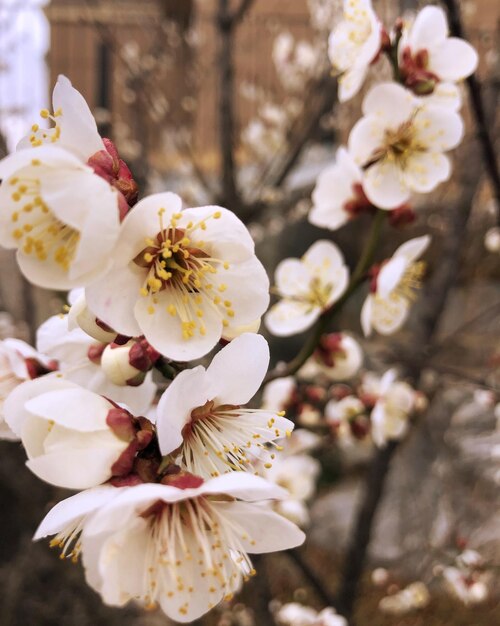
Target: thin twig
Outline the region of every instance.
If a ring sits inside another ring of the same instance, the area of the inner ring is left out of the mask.
[[[286,554],[296,565],[300,570],[304,577],[311,585],[321,601],[328,606],[335,606],[335,600],[334,596],[325,586],[322,579],[308,563],[304,559],[300,551],[296,550],[287,550]]]
[[[255,0],[241,0],[239,5],[234,11],[231,17],[231,19],[233,26],[237,26],[245,16],[248,12]]]
[[[495,149],[494,142],[490,133],[490,126],[487,120],[483,99],[481,85],[476,76],[473,74],[466,79],[471,104],[477,128],[477,134],[481,145],[484,161],[488,175],[490,179],[493,194],[496,200],[500,218],[500,174]],[[460,14],[460,10],[456,0],[444,0],[444,4],[447,9],[451,34],[456,37],[465,39]]]

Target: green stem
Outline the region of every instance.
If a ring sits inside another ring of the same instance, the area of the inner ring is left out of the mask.
[[[351,276],[350,281],[346,290],[340,299],[329,309],[324,312],[319,318],[313,330],[300,351],[295,358],[290,361],[284,369],[278,368],[270,371],[266,377],[264,382],[269,382],[277,378],[292,375],[296,373],[313,353],[317,346],[321,337],[326,331],[332,319],[341,309],[352,294],[363,281],[366,273],[373,262],[373,260],[385,217],[387,212],[379,209],[374,217],[369,235],[362,254]]]

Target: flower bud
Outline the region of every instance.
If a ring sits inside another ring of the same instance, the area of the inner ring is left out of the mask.
[[[112,343],[105,348],[101,356],[101,360],[100,364],[110,381],[116,385],[123,386],[139,386],[144,380],[147,372],[150,371],[160,355],[143,339],[138,341],[132,340],[123,345]]]
[[[117,333],[95,317],[87,306],[84,293],[72,305],[68,314],[68,329],[73,330],[78,327],[91,337],[102,343],[109,343],[115,341],[117,337]]]
[[[493,227],[486,232],[484,243],[485,247],[487,251],[492,253],[496,253],[500,252],[500,227]]]
[[[322,370],[331,380],[338,381],[346,380],[352,378],[358,371],[361,366],[363,359],[363,354],[360,345],[351,337],[342,333],[332,333],[322,337],[319,345],[314,354],[314,358]]]

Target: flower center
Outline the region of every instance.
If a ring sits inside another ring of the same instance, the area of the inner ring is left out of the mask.
[[[270,416],[268,411],[257,409],[244,409],[236,405],[216,405],[214,400],[209,400],[203,406],[195,408],[191,413],[191,419],[184,428],[182,433],[184,440],[181,452],[183,465],[191,472],[198,475],[215,477],[230,471],[247,471],[249,465],[257,459],[262,459],[266,468],[270,468],[275,457],[275,452],[284,449],[275,443],[275,439],[290,435],[290,432],[280,429],[274,417]],[[281,418],[285,412],[280,412],[275,415]]]
[[[46,109],[42,109],[39,116],[43,119],[49,119],[54,122],[55,126],[49,129],[42,128],[37,124],[33,124],[31,128],[31,133],[29,137],[29,140],[32,147],[37,147],[49,142],[54,143],[58,141],[61,133],[60,125],[58,123],[57,118],[62,117],[62,109],[60,108],[52,114]]]
[[[178,594],[185,600],[178,610],[181,615],[186,615],[189,607],[189,594],[196,594],[196,577],[190,575],[193,568],[199,570],[199,575],[208,589],[209,595],[213,595],[213,601],[209,605],[210,609],[219,600],[221,591],[229,600],[242,577],[246,580],[255,573],[243,543],[255,544],[240,525],[226,518],[217,506],[217,502],[212,502],[205,496],[172,504],[160,502],[154,504],[141,515],[148,523],[148,541],[146,549],[146,561],[148,565],[145,577],[144,600],[152,609],[155,605],[160,594],[172,598]]]
[[[158,213],[160,224],[160,230],[154,239],[146,238],[146,247],[132,260],[136,265],[145,270],[146,276],[139,293],[149,300],[148,313],[154,314],[159,303],[158,293],[166,291],[170,297],[170,303],[165,310],[173,317],[177,316],[181,319],[183,339],[189,339],[195,335],[196,330],[202,335],[206,335],[206,329],[203,319],[207,310],[212,310],[221,318],[224,326],[229,326],[229,319],[235,316],[231,301],[222,299],[221,295],[228,287],[223,283],[216,284],[214,276],[218,274],[220,269],[229,270],[229,262],[212,256],[207,250],[207,244],[197,238],[197,231],[206,231],[206,219],[196,223],[190,222],[182,228],[177,225],[182,215],[178,212],[172,216],[168,225],[164,226],[163,215],[166,209],[160,209]],[[221,211],[215,211],[210,217],[217,220],[221,217]]]
[[[75,255],[80,236],[76,230],[62,222],[53,215],[41,196],[41,186],[40,179],[29,175],[11,177],[7,182],[13,187],[11,198],[14,203],[14,209],[11,214],[11,221],[16,225],[11,235],[18,241],[23,252],[28,255],[33,254],[42,262],[50,258],[66,271],[67,271]],[[40,161],[33,159],[32,166],[40,165]]]
[[[424,275],[426,267],[426,263],[423,261],[417,261],[409,265],[395,289],[393,293],[410,301],[416,300],[416,291],[420,289],[422,285],[422,279]]]

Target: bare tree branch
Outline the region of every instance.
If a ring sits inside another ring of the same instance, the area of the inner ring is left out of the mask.
[[[234,27],[238,24],[245,16],[253,4],[255,0],[240,0],[240,4],[234,11],[230,19]]]
[[[497,208],[499,212],[498,218],[500,221],[500,176],[493,138],[490,134],[490,127],[486,118],[481,85],[479,81],[473,73],[466,80],[473,112],[477,128],[478,139],[481,143],[483,157],[486,168],[492,187],[492,191],[497,203]],[[444,0],[444,4],[447,8],[451,33],[453,36],[465,39],[464,32],[461,20],[459,6],[456,0]]]

